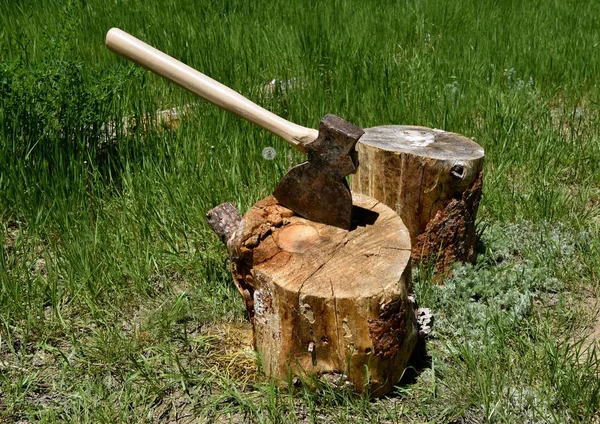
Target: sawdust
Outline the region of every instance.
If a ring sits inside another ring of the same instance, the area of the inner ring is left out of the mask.
[[[230,378],[248,383],[259,379],[258,369],[256,363],[256,355],[253,346],[253,336],[251,322],[237,322],[235,323],[221,323],[204,326],[201,332],[201,336],[207,336],[212,348],[212,353],[209,358],[206,358],[210,364],[218,368],[220,373],[224,373]]]

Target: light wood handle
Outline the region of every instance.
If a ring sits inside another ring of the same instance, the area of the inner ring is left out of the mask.
[[[265,129],[287,141],[301,152],[305,152],[304,145],[316,139],[318,135],[317,130],[301,126],[286,120],[259,106],[235,91],[145,43],[129,34],[117,28],[113,28],[106,34],[106,44],[109,49],[196,94],[215,105]]]

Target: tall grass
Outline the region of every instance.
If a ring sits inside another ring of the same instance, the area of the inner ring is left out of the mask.
[[[0,419],[42,421],[164,421],[178,409],[208,419],[227,413],[234,419],[313,421],[324,415],[335,421],[411,420],[548,421],[589,421],[598,414],[598,386],[587,376],[598,371],[595,358],[585,356],[568,340],[585,325],[572,299],[597,295],[600,271],[597,242],[600,187],[599,79],[600,3],[592,1],[449,1],[362,2],[349,0],[288,2],[194,1],[0,0],[0,273]],[[412,124],[447,129],[475,139],[486,149],[485,193],[479,214],[487,248],[475,268],[459,268],[443,289],[432,285],[426,269],[416,273],[417,296],[441,318],[437,338],[431,345],[434,367],[421,373],[416,383],[399,389],[395,398],[369,403],[331,392],[285,394],[253,375],[244,379],[227,360],[250,364],[243,350],[231,351],[228,332],[211,330],[218,323],[243,321],[244,311],[228,275],[224,249],[203,221],[207,210],[223,201],[234,201],[242,211],[269,193],[289,166],[302,160],[284,142],[201,101],[109,52],[103,45],[107,29],[117,26],[239,91],[285,118],[314,128],[325,113],[335,113],[363,127],[390,124]],[[166,130],[150,118],[156,110],[192,104],[178,130]],[[273,79],[292,86],[266,94],[263,85]],[[273,145],[278,156],[265,161],[261,150]],[[125,118],[150,124],[127,127]],[[513,382],[524,375],[523,388]]]

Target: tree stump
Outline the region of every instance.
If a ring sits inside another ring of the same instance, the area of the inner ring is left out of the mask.
[[[387,393],[400,378],[415,347],[418,333],[414,302],[409,297],[411,290],[410,253],[410,236],[402,221],[394,211],[369,196],[354,195],[353,227],[350,231],[310,221],[295,215],[270,196],[254,205],[246,214],[235,232],[222,238],[228,241],[235,283],[243,297],[253,326],[254,344],[261,360],[264,373],[286,384],[292,376],[325,378],[338,383],[351,384],[356,392],[370,390],[375,396]]]
[[[353,192],[369,195],[395,210],[400,216],[410,232],[414,262],[434,260],[437,273],[443,274],[447,272],[454,261],[474,261],[476,253],[475,219],[482,191],[482,172],[484,151],[478,144],[458,134],[423,127],[390,125],[366,129],[364,134],[357,144],[360,165],[351,185]]]

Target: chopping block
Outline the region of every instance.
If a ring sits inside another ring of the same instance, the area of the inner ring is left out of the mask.
[[[374,197],[395,210],[401,217],[411,235],[413,266],[423,263],[432,263],[439,282],[450,273],[455,261],[475,263],[477,250],[476,215],[482,195],[484,151],[480,145],[462,135],[437,129],[414,126],[386,125],[366,129],[356,147],[361,163],[352,179],[352,191]]]
[[[245,302],[253,328],[254,342],[264,373],[283,385],[287,384],[296,376],[305,381],[324,378],[337,384],[351,385],[356,392],[368,391],[377,397],[389,392],[399,380],[416,345],[418,332],[415,314],[415,305],[411,295],[410,234],[396,212],[373,198],[355,193],[353,197],[353,222],[350,230],[306,220],[282,205],[272,196],[259,201],[241,218],[230,204],[221,205],[208,213],[209,224],[228,245],[234,281]]]

